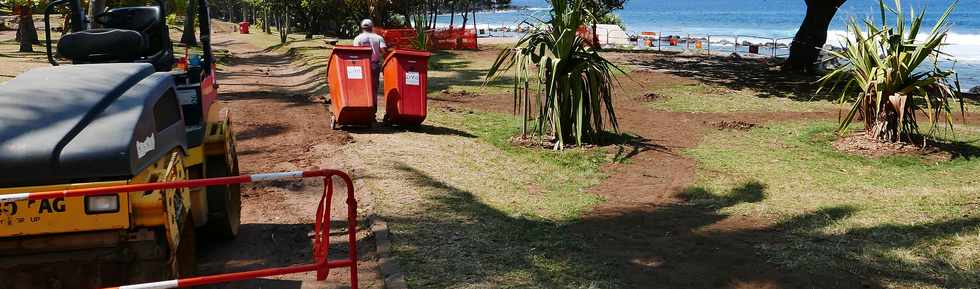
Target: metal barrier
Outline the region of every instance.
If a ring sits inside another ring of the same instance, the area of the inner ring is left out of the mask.
[[[149,289],[182,288],[211,284],[222,283],[304,272],[317,272],[317,281],[326,280],[330,269],[348,267],[350,272],[351,289],[358,289],[357,267],[356,226],[357,226],[356,203],[352,179],[346,173],[335,170],[314,170],[271,173],[171,182],[136,184],[54,191],[0,195],[0,202],[9,202],[25,200],[38,200],[54,198],[111,195],[128,192],[200,187],[272,181],[278,180],[322,177],[324,181],[324,193],[317,207],[313,235],[313,263],[309,264],[189,278],[114,287],[120,289]],[[333,179],[336,175],[345,183],[348,195],[346,201],[348,209],[347,213],[349,252],[348,259],[328,261],[330,211],[333,194]]]
[[[732,34],[728,35],[724,34],[688,34],[684,37],[682,32],[672,31],[674,32],[642,32],[638,34],[633,34],[637,41],[636,47],[643,49],[651,49],[655,48],[659,51],[679,49],[685,51],[691,50],[700,51],[710,55],[714,52],[730,51],[732,53],[745,53],[766,56],[772,58],[776,58],[788,56],[788,52],[780,52],[780,48],[788,50],[792,43],[785,43],[786,40],[793,40],[792,36],[782,38]],[[749,45],[743,45],[742,41],[748,40],[760,40],[758,41],[751,41]],[[747,47],[747,52],[739,49],[743,47]],[[670,44],[661,44],[665,42]]]
[[[792,45],[792,41],[795,37],[785,37],[783,38],[775,38],[774,40],[774,44],[777,50],[779,49],[781,45],[786,45],[784,46],[788,49],[786,53],[775,53],[773,57],[775,58],[784,57],[788,57],[789,55],[788,48]],[[786,40],[791,40],[787,43],[784,44],[782,43]]]

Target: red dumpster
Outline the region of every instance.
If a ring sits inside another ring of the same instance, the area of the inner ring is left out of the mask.
[[[406,126],[420,125],[425,119],[427,114],[427,80],[428,60],[430,53],[421,51],[397,49],[388,55],[384,63],[384,85],[386,109],[384,120],[387,123]]]
[[[239,30],[241,34],[249,34],[249,31],[250,23],[246,21],[239,23]]]
[[[328,63],[328,78],[333,116],[330,126],[335,129],[342,125],[363,125],[370,126],[375,122],[376,105],[375,94],[377,89],[373,84],[371,59],[372,51],[371,47],[337,46],[333,50]]]

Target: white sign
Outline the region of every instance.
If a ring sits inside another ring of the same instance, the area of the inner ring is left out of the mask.
[[[405,77],[405,81],[406,85],[416,86],[420,86],[420,76],[419,72],[406,72]]]
[[[197,94],[196,90],[188,90],[184,89],[186,90],[178,90],[177,93],[180,105],[190,105],[197,104]]]
[[[152,134],[146,138],[142,142],[137,140],[136,146],[138,158],[143,158],[146,154],[155,149],[155,136]]]
[[[351,66],[347,67],[347,78],[350,79],[364,79],[364,77],[363,70],[361,66]]]

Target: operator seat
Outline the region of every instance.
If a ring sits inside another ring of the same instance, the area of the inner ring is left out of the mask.
[[[149,7],[128,7],[111,9],[94,17],[96,22],[102,24],[104,28],[90,29],[64,35],[58,42],[58,53],[63,56],[72,60],[75,64],[98,63],[143,62],[152,64],[157,71],[170,71],[174,63],[173,51],[164,17],[159,7],[147,6]]]

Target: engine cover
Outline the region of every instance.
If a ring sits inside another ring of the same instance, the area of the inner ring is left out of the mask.
[[[33,69],[0,86],[0,187],[55,184],[130,178],[175,147],[186,147],[186,138],[183,118],[175,92],[173,76],[166,72],[155,72],[152,65],[143,63],[117,63],[62,66]]]

